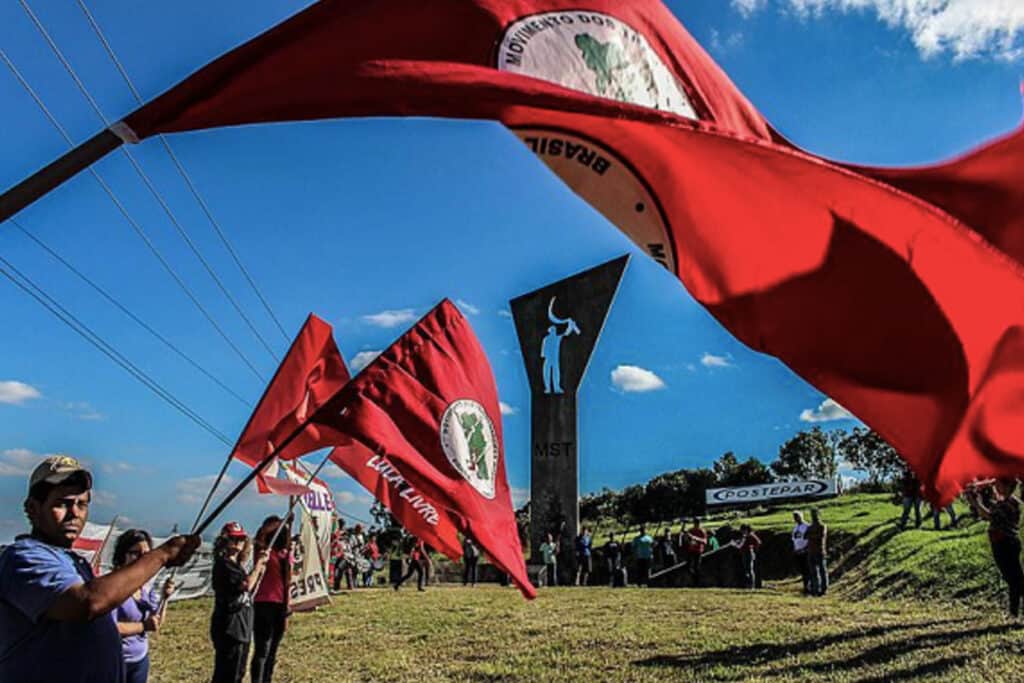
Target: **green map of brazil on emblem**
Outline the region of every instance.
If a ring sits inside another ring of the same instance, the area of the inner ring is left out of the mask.
[[[496,433],[494,426],[483,407],[478,402],[463,398],[450,404],[443,414],[440,427],[441,443],[446,456],[455,469],[482,495],[490,500],[495,497],[495,478],[498,462],[498,446]]]

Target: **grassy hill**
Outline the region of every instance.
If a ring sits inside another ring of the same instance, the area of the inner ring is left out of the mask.
[[[896,525],[902,511],[889,494],[855,494],[815,503],[831,531],[831,570],[838,578],[834,588],[845,596],[857,598],[905,596],[924,599],[986,601],[1001,599],[1004,590],[991,558],[986,532],[986,523],[972,519],[964,505],[955,507],[962,522],[954,529],[933,530],[931,517],[927,517],[920,530],[913,528],[913,513],[909,529],[901,532]],[[704,525],[711,528],[748,522],[757,530],[788,534],[792,526],[792,510],[809,510],[807,503],[799,505],[787,505],[747,514],[735,513],[711,515]],[[635,534],[635,527],[627,531],[610,521],[598,525],[597,545],[602,544],[609,530]],[[648,524],[648,531],[665,528],[666,524]],[[948,525],[948,517],[943,513],[941,522]],[[679,530],[678,522],[670,526],[674,532]]]
[[[842,597],[804,598],[782,591],[559,588],[542,590],[537,600],[527,603],[515,590],[483,585],[471,590],[458,587],[432,588],[426,592],[367,589],[341,595],[328,608],[291,618],[274,679],[279,683],[334,681],[691,681],[736,681],[740,680],[870,682],[913,680],[988,683],[1020,680],[1021,625],[1008,622],[999,612],[914,601],[850,601]],[[213,655],[208,639],[209,599],[173,604],[164,630],[154,637],[152,682],[180,683],[209,680]]]

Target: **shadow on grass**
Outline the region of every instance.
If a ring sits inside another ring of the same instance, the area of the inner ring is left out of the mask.
[[[966,618],[880,626],[859,630],[846,631],[793,642],[766,642],[734,647],[692,655],[661,655],[633,661],[633,665],[662,668],[700,668],[750,666],[758,665],[801,654],[815,653],[826,647],[859,639],[891,635],[900,631],[924,629],[969,622]],[[955,639],[963,637],[959,634],[968,632],[945,632],[945,636]],[[899,648],[899,644],[892,644],[878,649]],[[835,667],[835,663],[822,666]],[[812,667],[795,667],[799,669],[807,669]]]

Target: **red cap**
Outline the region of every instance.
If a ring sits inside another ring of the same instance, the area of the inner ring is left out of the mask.
[[[235,538],[245,538],[247,535],[243,527],[237,522],[228,522],[222,529],[221,534],[228,537]]]

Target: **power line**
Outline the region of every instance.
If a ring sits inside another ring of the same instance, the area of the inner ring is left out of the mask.
[[[64,307],[2,256],[0,256],[0,273],[104,354],[163,400],[230,448],[232,443],[228,437],[218,430],[141,369],[134,364]]]
[[[121,150],[170,221],[179,235],[186,244],[228,301],[270,355],[277,361],[278,357],[216,273],[213,267],[202,254],[174,213],[136,159],[126,148],[121,146]],[[19,0],[21,5],[58,60],[62,65],[104,126],[110,127],[109,121],[52,37],[35,14],[26,0]]]
[[[133,312],[106,290],[79,270],[62,256],[21,224],[15,219],[10,219],[11,223],[27,237],[123,313],[181,358],[244,405],[251,407],[251,403],[224,383]]]
[[[250,273],[243,263],[204,199],[170,145],[165,136],[161,134],[158,138],[194,197],[197,201],[224,246],[245,278],[285,340],[290,342],[290,338]],[[77,0],[77,2],[104,48],[106,52],[125,82],[139,105],[143,105],[144,101],[92,14],[83,0]]]
[[[129,214],[125,206],[92,165],[88,170],[133,229],[190,300],[222,338],[262,383],[266,379],[231,339],[202,304],[150,239],[139,223]],[[19,82],[70,146],[75,147],[72,138],[45,105],[42,100],[2,49],[0,47],[0,56]]]

